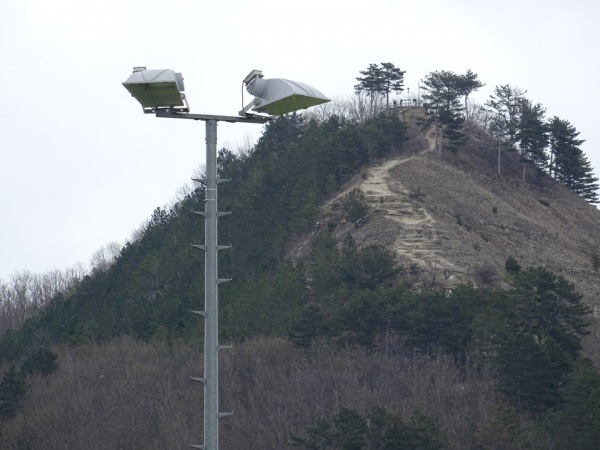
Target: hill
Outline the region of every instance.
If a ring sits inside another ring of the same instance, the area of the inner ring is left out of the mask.
[[[591,448],[599,424],[591,417],[585,426],[568,422],[582,411],[600,411],[600,376],[592,365],[600,363],[598,322],[586,311],[585,304],[597,307],[599,275],[593,262],[600,248],[595,232],[600,224],[600,211],[554,181],[529,169],[526,182],[521,182],[521,164],[516,153],[502,154],[502,176],[498,176],[495,142],[473,124],[467,126],[465,143],[449,151],[424,110],[411,107],[357,125],[336,117],[306,124],[300,116],[285,116],[270,124],[254,150],[242,155],[223,149],[219,157],[220,174],[236,182],[219,185],[220,209],[234,212],[220,223],[220,238],[235,245],[220,260],[220,273],[235,279],[221,288],[221,338],[236,343],[231,352],[223,352],[221,371],[223,409],[236,412],[222,424],[222,447],[291,448],[293,437],[315,436],[346,425],[338,414],[350,408],[359,419],[380,406],[388,412],[379,416],[387,433],[444,434],[444,448],[545,448],[567,442],[574,448]],[[135,240],[127,244],[112,266],[97,271],[51,301],[40,313],[2,336],[0,347],[5,373],[0,389],[0,411],[15,405],[21,380],[9,366],[20,367],[30,388],[14,411],[0,422],[0,448],[49,448],[162,448],[183,445],[201,435],[201,390],[188,379],[201,373],[201,326],[189,310],[198,309],[203,289],[201,253],[188,246],[202,239],[202,222],[188,211],[202,208],[203,190],[199,186],[169,210],[158,208]],[[50,347],[58,355],[56,371],[46,375],[38,350]],[[510,256],[522,267],[507,266]]]

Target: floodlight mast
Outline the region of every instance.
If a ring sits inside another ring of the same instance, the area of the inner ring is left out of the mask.
[[[286,91],[282,97],[280,90],[276,98],[269,94],[269,86],[263,84],[265,98],[255,99],[249,107],[240,112],[240,116],[223,116],[199,114],[190,114],[183,90],[183,76],[172,71],[147,71],[145,67],[134,68],[134,72],[123,85],[142,105],[145,113],[154,113],[156,117],[188,119],[205,122],[206,132],[206,173],[204,178],[194,180],[205,184],[205,211],[192,211],[205,218],[205,245],[191,245],[205,251],[205,311],[191,311],[205,319],[204,347],[204,377],[191,377],[204,385],[204,444],[189,444],[193,448],[211,450],[219,450],[219,418],[232,414],[219,411],[218,381],[218,351],[230,347],[220,345],[218,339],[218,285],[231,280],[218,277],[218,251],[231,247],[218,244],[217,218],[230,213],[217,211],[217,188],[219,183],[227,180],[219,178],[217,171],[217,126],[219,121],[234,123],[249,123],[264,124],[273,119],[275,115],[293,111],[329,101],[325,96],[315,89],[301,83],[290,82],[302,87],[298,92]],[[244,84],[248,85],[257,79],[263,79],[261,71],[254,70],[244,80]],[[248,113],[255,106],[263,106],[262,111],[270,115]],[[303,98],[290,101],[290,97],[299,95]],[[280,79],[262,81],[275,81],[277,86],[281,87]],[[179,102],[174,93],[175,88],[180,95]],[[310,94],[316,95],[312,100],[307,99]],[[270,110],[278,111],[271,115]],[[157,89],[162,95],[156,95]],[[290,109],[291,105],[297,109]]]

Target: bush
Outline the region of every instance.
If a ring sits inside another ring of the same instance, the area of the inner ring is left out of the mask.
[[[517,260],[513,256],[509,256],[506,261],[505,264],[505,268],[507,272],[511,274],[515,274],[519,272],[521,269],[521,267]]]
[[[342,206],[345,211],[347,219],[353,222],[355,222],[367,215],[368,210],[368,206],[364,192],[358,189],[353,189],[350,193],[346,195],[342,203]]]

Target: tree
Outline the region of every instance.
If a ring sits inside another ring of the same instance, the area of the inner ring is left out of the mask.
[[[90,264],[92,271],[96,271],[105,272],[114,264],[120,253],[121,249],[121,245],[114,241],[113,241],[108,244],[95,251],[90,260]]]
[[[453,72],[447,71],[435,71],[428,74],[422,81],[421,88],[428,92],[422,96],[431,108],[439,110],[441,109],[462,111],[462,107],[457,102],[458,97],[462,96],[461,83],[461,77]]]
[[[505,268],[506,270],[509,274],[514,275],[520,271],[521,267],[516,258],[512,256],[509,256],[505,262]]]
[[[479,291],[469,286],[460,286],[449,295],[442,291],[433,291],[421,293],[415,307],[408,313],[411,338],[411,346],[419,349],[420,354],[435,354],[440,350],[453,356],[456,361],[464,361],[473,337],[473,321],[474,311],[480,309],[485,301],[486,295],[484,290]]]
[[[355,78],[359,83],[353,87],[357,93],[366,92],[370,99],[370,114],[373,115],[373,106],[376,95],[380,93],[383,87],[382,85],[383,81],[382,70],[378,64],[370,64],[366,70],[358,71],[364,76]]]
[[[370,245],[358,251],[353,259],[346,258],[343,262],[345,263],[342,267],[345,280],[358,289],[374,289],[389,280],[399,272],[395,261],[393,252],[382,246],[376,245]]]
[[[492,115],[490,123],[490,131],[494,134],[512,149],[516,145],[520,119],[522,102],[525,98],[526,91],[511,86],[507,84],[494,87],[494,94],[490,98],[486,104],[491,110]]]
[[[475,438],[478,445],[474,448],[483,449],[508,450],[514,450],[528,448],[520,422],[519,412],[514,406],[503,401],[499,401],[491,409],[488,413],[488,418],[483,426],[476,431]]]
[[[541,171],[546,171],[548,164],[548,157],[546,153],[546,147],[548,143],[548,137],[545,119],[545,110],[540,103],[534,105],[527,99],[521,100],[521,112],[518,132],[517,135],[519,144],[521,151],[521,160],[523,164],[523,181],[525,181],[525,163],[533,163]]]
[[[550,149],[550,174],[558,181],[581,196],[589,202],[594,203],[598,203],[598,196],[597,192],[599,188],[598,179],[593,174],[590,162],[579,147],[586,141],[577,138],[580,134],[572,124],[555,116],[548,124],[548,128]]]
[[[12,365],[4,374],[0,383],[0,417],[9,418],[14,417],[18,404],[25,395],[26,390],[25,377]]]
[[[465,119],[468,120],[468,106],[467,104],[468,96],[473,92],[484,86],[484,85],[478,78],[478,74],[473,73],[469,68],[465,74],[460,76],[458,80],[458,87],[459,91],[464,98],[464,103]]]
[[[353,189],[352,191],[345,195],[342,201],[342,207],[348,220],[355,223],[360,219],[367,215],[369,208],[368,204],[366,201],[366,196],[364,192],[359,189]]]
[[[385,93],[386,99],[386,109],[389,108],[389,96],[391,92],[401,93],[403,91],[404,77],[405,71],[401,71],[400,69],[395,67],[392,63],[386,62],[388,63],[381,63],[382,88],[382,92]]]
[[[58,367],[57,359],[58,355],[51,351],[50,348],[45,347],[37,350],[30,355],[23,363],[21,366],[21,373],[28,375],[38,374],[44,376],[49,375],[55,371]]]
[[[422,96],[429,107],[435,112],[436,118],[442,127],[444,136],[448,139],[450,148],[453,149],[461,142],[464,137],[462,130],[462,125],[464,121],[463,110],[459,97],[466,94],[463,86],[464,78],[461,76],[449,71],[435,71],[427,75],[422,81],[421,88],[428,92]]]
[[[301,446],[306,450],[408,450],[412,449],[427,450],[440,450],[445,448],[445,441],[442,433],[430,418],[418,412],[414,413],[409,419],[405,420],[381,407],[375,407],[365,416],[352,409],[342,408],[334,416],[320,420],[308,430],[306,438],[294,436],[292,439],[296,446]]]
[[[497,371],[497,389],[521,411],[540,412],[559,405],[561,398],[561,388],[565,383],[573,366],[573,362],[560,348],[554,339],[548,337],[541,341],[536,340],[534,335],[524,332],[517,332],[507,338],[501,347],[496,357]]]
[[[498,140],[498,174],[501,175],[501,160],[502,146],[507,145],[510,150],[514,150],[517,138],[518,127],[522,101],[526,92],[508,85],[495,86],[494,93],[486,103],[486,107],[490,108],[491,116],[489,126],[490,132],[496,136]]]
[[[295,444],[309,450],[364,450],[366,443],[365,436],[367,429],[367,423],[364,417],[354,410],[346,408],[341,408],[337,414],[327,419],[320,419],[314,426],[308,430],[308,438],[292,437]]]
[[[547,430],[557,441],[561,448],[588,450],[596,449],[600,440],[600,374],[594,370],[593,364],[590,360],[584,359],[578,365],[575,375],[567,387],[563,395],[564,405],[558,410],[549,414],[545,422]]]
[[[378,95],[385,95],[386,101],[386,109],[389,108],[389,97],[390,93],[395,92],[400,93],[403,89],[403,83],[405,71],[402,71],[391,63],[387,62],[380,65],[376,64],[370,64],[366,70],[359,72],[364,76],[355,78],[359,83],[353,87],[357,93],[365,92],[371,97],[371,112],[373,113],[372,109],[374,98]]]
[[[580,336],[587,334],[588,323],[585,317],[590,313],[590,309],[582,303],[582,295],[575,291],[575,286],[541,266],[516,272],[514,276],[513,286],[508,295],[514,308],[506,314],[506,325],[499,330],[500,347],[496,356],[498,390],[518,408],[526,411],[539,412],[559,405],[561,400],[561,392],[582,349]]]
[[[307,304],[292,318],[288,332],[288,339],[296,345],[303,348],[308,348],[318,338],[327,334],[329,330],[326,320],[326,316],[321,306],[314,304]]]

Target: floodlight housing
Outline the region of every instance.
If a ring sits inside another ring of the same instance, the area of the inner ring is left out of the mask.
[[[270,115],[281,115],[331,101],[326,96],[316,89],[304,83],[279,78],[269,79],[264,79],[261,71],[257,70],[253,70],[244,80],[247,92],[254,96],[254,100],[240,111],[240,115],[245,115],[251,110],[258,113],[264,113]]]
[[[144,67],[135,67],[132,73],[126,81],[121,83],[141,105],[145,113],[153,113],[160,110],[170,110],[180,112],[189,112],[189,108],[184,91],[184,86],[182,74],[169,69],[153,70],[148,70]]]

